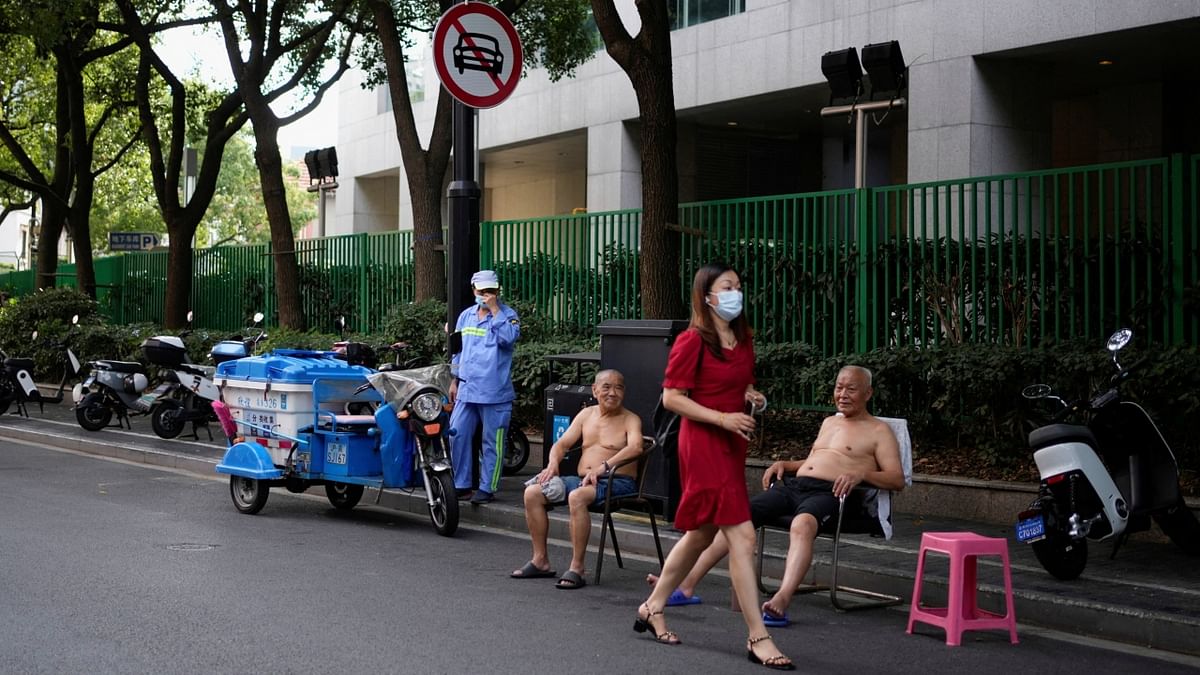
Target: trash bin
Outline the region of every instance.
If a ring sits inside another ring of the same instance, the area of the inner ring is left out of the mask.
[[[548,385],[544,391],[544,425],[542,451],[542,464],[543,468],[548,464],[549,454],[554,443],[561,437],[580,410],[597,402],[592,396],[590,384],[582,382],[582,366],[598,363],[600,359],[599,352],[581,352],[576,353],[553,355],[545,357],[548,365]],[[554,367],[555,363],[562,364],[575,365],[575,383],[554,382]]]
[[[601,338],[600,369],[616,369],[624,375],[626,384],[625,407],[642,417],[643,433],[653,435],[653,411],[660,396],[667,358],[676,336],[688,327],[688,322],[683,320],[608,320],[597,326]],[[677,457],[668,457],[660,452],[654,455],[647,469],[645,494],[663,505],[662,514],[667,520],[673,520],[680,493]]]

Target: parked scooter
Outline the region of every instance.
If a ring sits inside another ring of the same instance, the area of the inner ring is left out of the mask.
[[[148,362],[168,369],[162,375],[162,383],[146,398],[151,406],[151,425],[157,436],[166,439],[176,438],[187,423],[191,422],[193,436],[198,437],[197,428],[202,425],[208,431],[208,424],[218,420],[210,404],[221,399],[220,391],[213,382],[215,366],[183,363],[187,355],[183,339],[191,329],[178,336],[157,336],[147,339],[141,346]],[[261,329],[254,338],[223,341],[214,346],[209,355],[215,364],[252,355],[255,345],[266,335]],[[262,320],[262,313],[256,313],[255,326]],[[193,313],[189,311],[186,320],[191,324]]]
[[[163,335],[155,336],[143,341],[141,348],[148,363],[165,368],[159,374],[161,382],[145,399],[150,404],[151,425],[156,435],[166,439],[174,438],[179,435],[187,422],[192,422],[193,436],[197,436],[197,427],[217,420],[209,404],[220,398],[220,392],[211,381],[215,368],[186,363],[187,353],[183,338],[189,334],[193,314],[190,310],[186,316],[189,327],[178,336]]]
[[[1030,543],[1039,562],[1053,576],[1064,581],[1079,577],[1087,563],[1087,542],[1114,539],[1112,556],[1131,533],[1148,529],[1152,518],[1172,541],[1192,555],[1200,555],[1200,524],[1183,500],[1175,457],[1147,412],[1139,405],[1123,398],[1121,387],[1141,363],[1124,369],[1118,359],[1118,352],[1129,343],[1133,332],[1124,328],[1111,335],[1107,346],[1117,371],[1106,388],[1089,398],[1069,403],[1054,394],[1047,384],[1030,385],[1022,393],[1025,398],[1055,400],[1063,406],[1050,423],[1035,430],[1028,437],[1041,478],[1038,497],[1018,518],[1016,533],[1019,541]],[[1082,424],[1062,423],[1072,416],[1081,420]]]
[[[52,396],[42,395],[35,382],[32,374],[35,366],[33,358],[10,357],[0,350],[0,358],[3,358],[4,371],[0,378],[0,414],[4,414],[14,402],[17,407],[17,412],[27,418],[26,402],[38,402],[40,412],[44,412],[44,403],[58,404],[63,400],[67,382],[77,376],[81,369],[81,363],[69,347],[70,331],[63,342],[54,344],[56,348],[63,350],[64,362],[64,370],[57,392]],[[73,315],[71,324],[72,328],[79,323],[79,315]],[[33,341],[37,340],[39,335],[38,331],[34,331],[31,336]]]

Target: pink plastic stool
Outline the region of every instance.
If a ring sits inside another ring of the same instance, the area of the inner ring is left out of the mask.
[[[946,645],[959,646],[965,630],[1008,629],[1012,645],[1018,642],[1012,591],[1011,574],[1006,539],[986,537],[968,532],[924,532],[922,537],[907,629],[908,634],[912,633],[914,623],[918,621],[944,628],[946,632]],[[978,608],[976,603],[977,587],[976,558],[982,555],[994,555],[1002,558],[1007,614],[1001,615]],[[925,557],[928,550],[949,555],[950,565],[948,589],[948,608],[921,607],[920,603]]]

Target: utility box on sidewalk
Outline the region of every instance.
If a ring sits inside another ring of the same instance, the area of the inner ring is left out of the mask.
[[[596,402],[592,395],[590,384],[583,382],[583,366],[593,366],[601,360],[598,352],[581,352],[547,356],[547,386],[544,390],[543,405],[544,421],[542,451],[542,467],[547,466],[550,451],[554,443],[561,437],[580,410]],[[555,363],[575,366],[575,375],[573,383],[555,381],[554,368]]]
[[[641,417],[644,435],[653,435],[653,412],[660,396],[667,358],[676,336],[688,327],[688,322],[683,320],[608,320],[597,326],[601,338],[600,369],[616,369],[624,375],[626,387],[625,407]],[[663,517],[673,521],[680,493],[677,458],[659,452],[654,455],[647,470],[645,494],[663,504]]]

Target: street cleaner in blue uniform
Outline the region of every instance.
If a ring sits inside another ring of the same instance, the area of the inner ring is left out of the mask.
[[[476,303],[459,314],[455,328],[462,336],[462,350],[452,358],[453,379],[450,389],[450,400],[454,405],[450,420],[451,448],[458,499],[470,499],[474,505],[492,502],[502,473],[502,462],[515,394],[511,377],[513,350],[521,332],[517,312],[499,300],[499,279],[493,270],[480,270],[472,276],[471,281]],[[481,419],[483,427],[478,486],[472,485],[472,455],[473,437]]]

